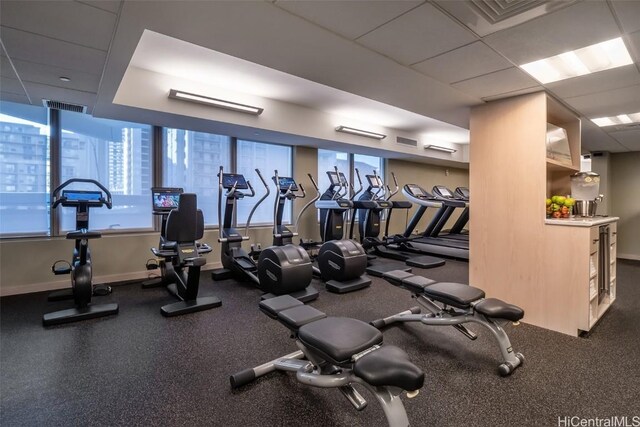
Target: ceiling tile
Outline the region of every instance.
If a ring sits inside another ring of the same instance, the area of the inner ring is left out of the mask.
[[[452,83],[500,70],[512,67],[512,64],[488,47],[483,42],[478,41],[419,63],[412,67],[416,69],[422,73],[447,83]]]
[[[483,36],[518,25],[542,15],[567,6],[577,0],[550,1],[508,0],[485,0],[465,1],[435,0],[436,3],[477,34]]]
[[[632,151],[640,151],[640,129],[633,129],[627,130],[608,133],[615,139],[628,149]]]
[[[475,41],[476,37],[467,29],[461,26],[430,4],[425,4],[413,10],[361,37],[357,41],[366,46],[398,61],[403,64],[410,65]]]
[[[539,84],[525,73],[516,67],[511,68],[495,72],[453,84],[453,87],[478,97],[483,98],[506,93],[539,86]]]
[[[26,95],[22,94],[22,95],[10,93],[2,91],[0,91],[0,100],[8,102],[13,102],[26,104],[30,104],[29,100]]]
[[[14,64],[22,80],[26,82],[33,82],[66,88],[97,93],[100,81],[100,75],[85,73],[67,68],[63,68],[20,60],[15,59]],[[62,76],[70,78],[71,82],[64,82],[59,79]]]
[[[24,95],[24,90],[19,80],[18,79],[5,77],[4,76],[0,78],[0,87],[3,92]]]
[[[66,0],[68,1],[2,1],[1,25],[29,32],[102,50],[107,52],[116,21],[116,15],[85,4]]]
[[[276,5],[323,27],[351,39],[355,39],[421,4],[424,1],[330,1],[322,0],[300,1],[285,1],[281,0],[276,2]]]
[[[119,10],[121,2],[120,0],[86,0],[82,1],[80,0],[76,0],[77,2],[85,4],[116,14]]]
[[[589,120],[583,118],[581,128],[581,146],[582,152],[604,151],[613,152],[626,152],[628,149],[598,126]]]
[[[592,118],[611,116],[621,114],[632,113],[640,111],[640,84],[628,87],[620,88],[604,92],[585,95],[574,97],[568,97],[564,99],[570,105],[587,117]]]
[[[603,92],[623,87],[632,86],[640,83],[640,73],[634,64],[626,66],[582,76],[555,82],[547,84],[546,87],[562,98],[569,97],[574,97],[589,94]]]
[[[639,31],[625,37],[626,41],[626,45],[630,52],[630,54],[636,63],[640,63],[640,31]]]
[[[5,77],[17,79],[17,76],[7,57],[3,54],[1,55],[0,56],[0,76]]]
[[[69,68],[92,74],[101,74],[106,57],[105,52],[72,44],[17,30],[2,27],[1,36],[9,56],[13,59],[17,59],[64,68]]]
[[[519,65],[615,38],[620,36],[619,29],[605,1],[587,1],[579,3],[512,28],[489,35],[483,39],[487,43],[515,63]]]
[[[34,104],[41,104],[41,99],[49,99],[54,100],[87,106],[87,112],[91,113],[96,100],[96,94],[94,93],[84,92],[60,88],[36,83],[31,83],[25,82],[25,86]]]
[[[622,25],[623,29],[626,33],[631,33],[636,31],[640,31],[640,2],[636,0],[637,1],[612,1],[611,3],[616,14]]]

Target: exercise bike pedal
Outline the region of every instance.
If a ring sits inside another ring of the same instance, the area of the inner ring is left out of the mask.
[[[104,296],[108,295],[112,293],[112,287],[108,285],[100,284],[96,285],[94,285],[92,294],[94,295],[92,296]]]
[[[70,274],[72,270],[72,268],[71,264],[66,261],[56,261],[52,266],[51,268],[54,275],[63,275]],[[62,264],[62,266],[58,266],[58,264]]]
[[[471,340],[475,340],[477,339],[477,335],[461,324],[456,324],[458,325],[451,325],[455,328],[468,338]]]

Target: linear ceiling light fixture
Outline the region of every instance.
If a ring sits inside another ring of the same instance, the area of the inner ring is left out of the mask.
[[[438,151],[449,153],[454,153],[458,150],[457,149],[446,147],[439,146],[435,145],[426,145],[425,144],[424,149],[428,149]]]
[[[604,117],[591,119],[595,124],[601,127],[611,126],[616,125],[621,125],[635,123],[640,123],[640,112],[637,113],[627,114],[616,115],[618,116]]]
[[[617,38],[547,58],[520,65],[521,68],[539,81],[544,84],[627,65],[634,64],[621,37]]]
[[[263,112],[262,108],[257,107],[209,97],[185,92],[173,89],[170,89],[169,98],[193,102],[210,106],[255,115],[259,115]]]
[[[378,133],[353,128],[344,126],[339,126],[335,128],[336,131],[346,133],[367,137],[379,140],[386,138],[386,135]]]

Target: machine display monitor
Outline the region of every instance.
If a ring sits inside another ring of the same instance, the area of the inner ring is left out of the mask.
[[[347,179],[344,173],[340,172],[339,174],[340,180],[342,185],[345,186],[347,185]]]
[[[62,195],[68,202],[99,202],[103,197],[103,193],[100,191],[94,191],[72,190],[63,190]]]
[[[422,189],[422,188],[416,185],[407,185],[407,187],[414,196],[418,197],[423,196],[423,197],[427,195],[425,193]]]
[[[383,187],[383,183],[381,178],[377,175],[366,175],[369,185],[373,188],[379,188]]]
[[[328,171],[327,174],[329,178],[330,182],[332,186],[339,186],[341,185],[339,179],[338,180],[338,175],[336,172]]]
[[[230,189],[234,187],[239,190],[244,189],[248,189],[247,182],[242,174],[223,173],[222,182],[224,189]]]
[[[434,190],[438,189],[437,190],[441,195],[442,196],[448,198],[453,198],[453,195],[449,189],[443,186],[437,186],[433,188],[435,189]]]
[[[298,187],[296,182],[295,181],[292,177],[278,177],[278,184],[279,188],[281,191],[285,191],[290,189],[292,191],[298,191]]]
[[[157,187],[152,189],[152,202],[154,211],[169,211],[178,207],[179,205],[179,200],[180,196],[183,192],[183,188],[171,188]]]

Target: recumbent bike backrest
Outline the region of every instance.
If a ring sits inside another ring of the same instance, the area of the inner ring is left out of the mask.
[[[172,210],[168,217],[165,231],[167,240],[182,243],[194,242],[202,238],[204,234],[204,219],[202,211],[197,208],[197,196],[193,193],[181,193],[179,201],[179,207]]]

